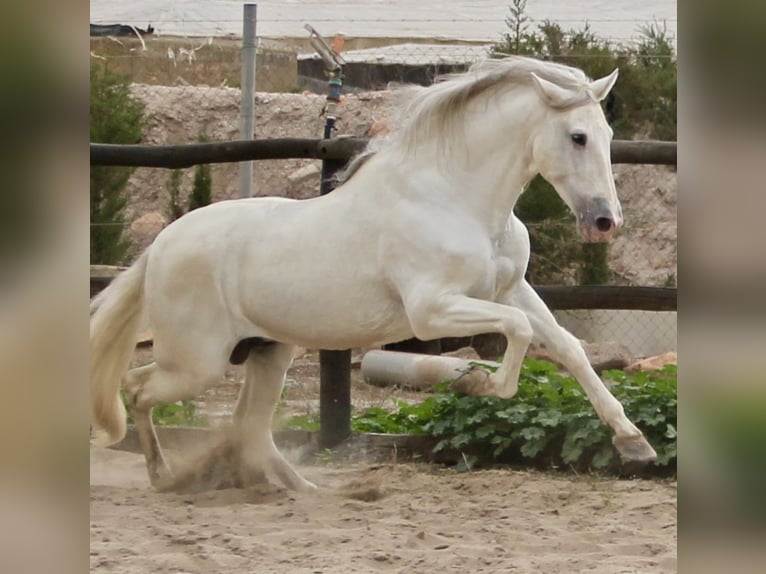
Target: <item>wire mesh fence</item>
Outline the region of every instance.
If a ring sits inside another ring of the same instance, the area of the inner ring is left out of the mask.
[[[146,105],[146,125],[141,143],[158,144],[192,143],[203,137],[215,141],[238,140],[240,123],[241,41],[234,36],[174,36],[133,34],[128,36],[91,37],[91,62],[129,78],[132,94]],[[494,42],[422,39],[370,38],[344,38],[342,55],[344,59],[344,99],[339,109],[338,134],[368,137],[387,130],[394,99],[385,88],[393,83],[429,85],[441,74],[461,71],[493,54]],[[676,170],[667,167],[615,165],[615,177],[626,224],[607,252],[612,284],[654,286],[676,286]],[[322,62],[305,38],[273,39],[260,37],[257,44],[255,137],[321,137],[327,84]],[[675,349],[675,313],[577,311],[557,313],[560,321],[582,339],[593,341],[616,340],[625,343],[637,357]],[[124,226],[138,253],[172,219],[168,210],[171,177],[167,170],[138,168],[130,178]],[[257,163],[254,176],[255,195],[280,195],[303,198],[318,194],[320,166],[318,161],[294,159]],[[236,163],[212,166],[213,201],[237,197],[238,169]],[[194,171],[184,169],[179,180],[183,195],[189,195]],[[577,283],[577,274],[570,271],[559,274],[558,283]]]

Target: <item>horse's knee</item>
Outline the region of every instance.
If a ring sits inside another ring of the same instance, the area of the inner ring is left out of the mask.
[[[187,372],[172,372],[153,365],[151,371],[135,377],[127,376],[124,385],[129,407],[140,412],[146,411],[157,404],[172,403],[182,400],[192,399],[198,396],[220,379],[222,373],[209,371]]]
[[[123,376],[122,386],[125,396],[126,407],[132,414],[137,410],[145,410],[141,396],[144,385],[156,369],[156,363],[136,368],[129,371]]]
[[[514,340],[527,345],[531,342],[534,332],[531,324],[528,318],[524,312],[510,306],[507,310],[507,316],[501,319],[504,332],[510,340]]]
[[[562,353],[562,363],[572,365],[575,367],[590,368],[590,363],[587,355],[581,345],[577,342],[576,346],[565,347]]]

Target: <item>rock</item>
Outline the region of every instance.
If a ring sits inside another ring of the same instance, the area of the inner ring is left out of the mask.
[[[154,211],[147,213],[133,221],[130,227],[130,231],[142,242],[151,242],[167,224],[168,219],[159,212]]]
[[[286,377],[283,385],[285,389],[297,390],[302,391],[308,391],[309,386],[306,382],[302,382],[290,377]]]
[[[613,369],[622,369],[628,366],[633,360],[630,350],[625,345],[615,342],[590,343],[581,341],[581,343],[590,363],[593,367],[595,371],[599,373],[604,370]],[[529,357],[550,362],[555,364],[562,369],[564,367],[556,361],[552,360],[544,346],[540,345],[530,345],[527,355]]]
[[[476,351],[476,350],[469,346],[460,348],[454,351],[443,353],[442,356],[453,357],[471,361],[477,361],[482,360],[480,356]]]
[[[646,358],[633,362],[624,369],[627,371],[646,371],[659,370],[668,365],[677,365],[677,352],[667,352],[662,354]]]
[[[391,129],[390,123],[388,118],[384,118],[380,119],[375,119],[367,131],[365,135],[369,137],[381,136],[390,133]]]
[[[596,372],[600,372],[609,369],[622,369],[628,366],[633,360],[630,350],[625,345],[615,342],[602,342],[600,343],[584,343],[583,347],[590,362]]]
[[[548,353],[546,348],[544,345],[532,343],[527,350],[526,357],[534,359],[547,361],[551,363],[555,364],[562,369],[562,365],[552,359]]]
[[[302,357],[308,353],[308,349],[307,349],[303,347],[296,346],[295,350],[293,354],[293,359],[296,359]]]
[[[318,176],[321,170],[319,165],[315,163],[311,163],[293,172],[287,176],[288,181],[293,185],[299,185]]]

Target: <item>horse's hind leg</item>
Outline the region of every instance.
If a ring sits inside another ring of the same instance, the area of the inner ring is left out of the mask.
[[[145,456],[149,477],[152,485],[157,486],[171,478],[170,470],[163,456],[154,428],[151,415],[153,407],[158,404],[171,403],[196,397],[207,388],[219,380],[224,370],[194,368],[192,364],[184,363],[184,370],[163,368],[157,362],[128,371],[124,380],[128,409],[133,418],[140,445]]]
[[[311,491],[316,489],[315,485],[304,478],[293,468],[277,449],[272,436],[272,428],[273,415],[280,398],[286,372],[293,359],[295,346],[275,342],[268,346],[252,349],[246,362],[246,380],[234,416],[235,424],[240,428],[244,441],[243,462],[254,470],[273,475],[288,488],[299,491]]]

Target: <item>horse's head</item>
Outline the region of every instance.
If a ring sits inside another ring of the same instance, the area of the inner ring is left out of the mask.
[[[616,192],[610,161],[610,143],[613,135],[599,103],[606,97],[617,79],[618,69],[610,75],[579,88],[563,87],[533,74],[534,85],[538,94],[549,107],[548,121],[544,122],[533,136],[533,151],[536,170],[549,182],[576,216],[578,228],[587,241],[605,241],[623,224],[622,211]]]

